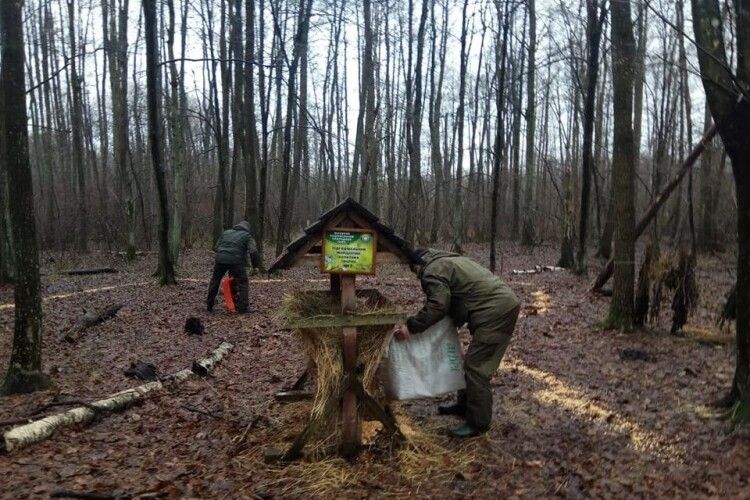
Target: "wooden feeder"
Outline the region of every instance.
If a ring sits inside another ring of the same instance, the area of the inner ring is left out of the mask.
[[[379,404],[365,389],[357,377],[358,327],[378,325],[393,325],[405,321],[404,314],[359,314],[355,311],[358,295],[379,294],[376,290],[356,290],[356,274],[376,275],[378,265],[388,262],[410,265],[412,252],[410,245],[363,206],[349,198],[321,216],[321,217],[304,231],[301,237],[291,242],[270,268],[269,272],[303,265],[318,266],[323,273],[330,274],[330,293],[340,297],[340,314],[322,318],[303,318],[286,326],[293,329],[321,327],[340,327],[344,369],[343,391],[339,400],[342,420],[341,453],[347,457],[356,454],[361,445],[360,412],[364,410],[371,417],[381,421],[385,429],[398,437],[403,437],[391,412]],[[269,460],[292,460],[299,457],[304,446],[323,422],[312,418],[287,451],[267,454]],[[301,389],[307,378],[307,369],[290,391],[276,395],[280,399],[291,400],[300,399]]]

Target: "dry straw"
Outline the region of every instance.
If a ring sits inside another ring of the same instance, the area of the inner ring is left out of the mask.
[[[296,330],[295,334],[304,347],[306,354],[315,362],[317,379],[315,398],[310,416],[317,417],[326,413],[334,417],[338,409],[333,407],[332,397],[340,393],[343,379],[343,355],[341,345],[341,327],[321,327]],[[361,374],[363,387],[373,396],[382,400],[382,392],[377,382],[377,371],[386,347],[392,325],[375,325],[358,328],[358,370]],[[286,295],[279,313],[281,319],[288,322],[303,319],[326,317],[333,317],[340,312],[340,301],[328,291],[304,291]],[[356,314],[389,314],[395,312],[393,306],[380,294],[371,290],[358,291]]]

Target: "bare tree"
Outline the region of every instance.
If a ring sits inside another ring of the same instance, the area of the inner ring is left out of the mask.
[[[433,3],[431,11],[432,39],[430,74],[430,88],[429,117],[431,165],[435,181],[435,191],[433,209],[433,217],[430,235],[430,241],[434,243],[438,240],[444,196],[442,194],[446,192],[444,174],[442,165],[444,160],[442,156],[440,141],[440,125],[442,102],[442,92],[445,64],[447,37],[448,7],[443,7],[443,16],[440,43],[437,47],[437,26],[435,18],[435,3]],[[437,79],[435,73],[439,63],[439,67]]]
[[[294,45],[292,57],[289,63],[289,73],[287,91],[286,120],[284,128],[282,163],[282,181],[281,185],[279,219],[278,223],[276,253],[280,254],[287,239],[288,227],[290,217],[289,208],[289,182],[291,171],[292,120],[294,113],[294,107],[297,97],[296,83],[297,79],[297,70],[302,52],[305,48],[312,5],[312,0],[300,0],[298,13],[297,30],[294,39]],[[280,33],[280,29],[278,17],[274,15],[275,30]]]
[[[526,121],[526,138],[525,165],[524,214],[521,241],[523,245],[529,246],[534,244],[535,236],[532,209],[535,157],[536,99],[536,41],[537,37],[535,0],[527,0],[528,17],[529,21],[528,44],[527,48],[528,54],[527,96]]]
[[[158,194],[159,222],[159,260],[157,274],[162,285],[176,284],[174,265],[169,244],[169,229],[170,219],[166,180],[162,156],[163,139],[162,134],[159,75],[158,38],[156,0],[143,0],[144,25],[146,46],[147,102],[149,141],[153,172]]]
[[[615,222],[614,229],[614,275],[613,294],[609,312],[608,322],[612,327],[631,328],[633,321],[635,267],[634,234],[635,227],[634,200],[634,182],[635,148],[633,126],[633,93],[635,50],[630,0],[625,0],[611,3],[611,27],[614,117],[613,165]]]
[[[502,30],[497,36],[498,46],[495,53],[496,67],[498,72],[496,97],[496,123],[492,179],[492,192],[490,222],[490,270],[495,272],[497,265],[496,248],[497,222],[500,182],[500,171],[505,144],[505,138],[503,109],[505,98],[505,80],[508,38],[511,22],[511,13],[509,9],[509,0],[505,0],[502,4],[500,0],[494,0],[498,19],[503,19]]]
[[[455,128],[458,142],[457,147],[455,194],[453,209],[453,251],[461,253],[462,249],[464,236],[464,205],[462,189],[463,181],[463,141],[467,64],[467,43],[468,21],[467,16],[468,0],[464,0],[462,11],[460,62],[458,103],[456,114],[456,124]]]
[[[750,11],[745,1],[737,2],[733,20],[736,33],[737,69],[733,72],[728,61],[721,11],[718,0],[692,0],[693,24],[698,50],[698,59],[708,106],[732,164],[737,200],[737,222],[738,252],[736,294],[736,332],[737,346],[736,367],[731,390],[722,403],[728,406],[735,405],[731,415],[734,423],[739,426],[747,426],[750,422],[750,145],[747,140],[748,128],[750,124],[750,102],[745,92],[750,82]]]
[[[173,262],[178,262],[182,238],[182,224],[186,201],[185,182],[186,147],[184,130],[186,121],[182,96],[184,92],[182,72],[178,72],[174,49],[175,39],[176,14],[174,6],[174,0],[167,0],[167,7],[169,16],[167,30],[167,53],[169,61],[169,71],[170,95],[168,118],[169,116],[170,144],[171,157],[174,179],[174,204],[172,214],[172,233],[170,237],[170,249]]]
[[[75,0],[67,0],[69,31],[69,53],[70,79],[72,91],[71,123],[73,147],[73,163],[77,177],[78,223],[77,246],[79,251],[84,252],[88,251],[87,201],[83,131],[82,79],[77,70],[78,65],[76,48],[78,44],[75,33]]]
[[[9,195],[10,223],[13,239],[14,258],[17,270],[17,279],[15,289],[15,317],[13,344],[8,369],[0,393],[5,395],[31,392],[49,387],[49,380],[42,370],[42,315],[38,248],[34,210],[32,177],[29,159],[24,59],[23,2],[16,0],[0,0],[0,135],[0,166],[7,174],[8,183],[13,187]]]
[[[422,64],[427,17],[429,10],[429,0],[423,0],[417,38],[417,46],[416,57],[414,61],[413,88],[412,98],[408,104],[407,119],[407,129],[411,131],[407,136],[407,150],[409,154],[409,172],[406,225],[405,236],[408,240],[413,240],[417,225],[416,219],[422,207],[421,198],[421,156],[422,104]]]
[[[593,145],[596,93],[599,68],[599,59],[600,41],[606,14],[604,0],[587,0],[587,22],[586,33],[588,53],[586,71],[586,83],[583,120],[583,151],[581,195],[579,223],[579,240],[577,256],[577,272],[586,273],[586,254],[591,184],[593,164]]]

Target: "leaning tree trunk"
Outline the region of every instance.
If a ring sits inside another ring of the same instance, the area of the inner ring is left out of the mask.
[[[159,215],[159,261],[157,274],[162,285],[176,284],[174,265],[169,245],[169,213],[165,174],[162,156],[162,134],[160,117],[159,78],[156,7],[155,0],[143,0],[145,37],[146,45],[147,103],[149,140],[154,176],[157,188]]]
[[[42,328],[42,318],[40,280],[33,197],[33,185],[29,158],[24,66],[23,1],[16,0],[1,0],[0,8],[0,123],[5,123],[1,131],[4,137],[0,142],[0,158],[6,171],[9,185],[13,187],[9,201],[11,230],[13,235],[15,261],[17,268],[17,280],[15,290],[15,316],[13,344],[8,370],[0,394],[26,393],[47,387],[50,380],[41,372]]]

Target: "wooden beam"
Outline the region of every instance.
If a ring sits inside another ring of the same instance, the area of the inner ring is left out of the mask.
[[[339,295],[341,291],[341,282],[339,274],[330,274],[330,289],[331,293],[335,295]]]
[[[275,400],[283,402],[292,402],[304,400],[308,400],[313,398],[313,393],[309,391],[299,390],[293,390],[291,391],[285,391],[279,392],[275,394]]]
[[[358,451],[361,444],[361,431],[358,412],[357,396],[353,388],[349,387],[344,390],[342,398],[342,434],[341,451],[344,456],[354,456]],[[357,327],[342,327],[342,343],[344,370],[348,377],[356,377],[357,351]],[[356,310],[356,304],[355,275],[341,275],[341,314],[349,314]]]
[[[305,329],[318,328],[341,327],[376,326],[379,325],[391,325],[405,322],[406,316],[404,313],[387,313],[385,314],[373,313],[371,314],[325,315],[298,319],[287,322],[285,326],[290,329]]]

